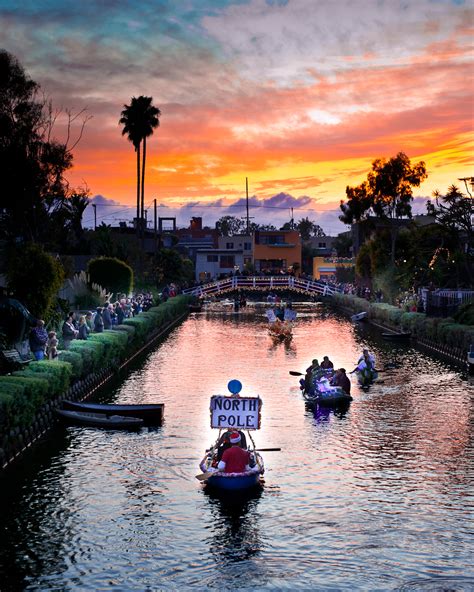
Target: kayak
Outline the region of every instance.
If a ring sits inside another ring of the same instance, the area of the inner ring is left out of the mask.
[[[407,340],[411,338],[411,333],[409,332],[383,332],[382,335],[383,339],[390,341]]]
[[[131,417],[125,417],[117,415],[108,415],[101,413],[91,413],[75,411],[71,411],[59,409],[56,413],[61,421],[70,424],[89,427],[99,427],[109,429],[136,429],[142,427],[144,423],[142,419]]]
[[[83,403],[66,400],[63,403],[63,408],[67,410],[89,413],[95,413],[111,415],[112,414],[127,417],[140,418],[145,425],[159,425],[162,423],[164,411],[164,404],[104,404],[81,402]]]

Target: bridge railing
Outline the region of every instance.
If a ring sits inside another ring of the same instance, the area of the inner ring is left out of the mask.
[[[238,289],[245,289],[249,290],[256,289],[288,289],[306,293],[310,295],[332,295],[339,291],[335,287],[320,281],[308,279],[297,278],[293,276],[233,276],[183,290],[183,293],[199,296],[216,295],[223,292],[232,291]]]

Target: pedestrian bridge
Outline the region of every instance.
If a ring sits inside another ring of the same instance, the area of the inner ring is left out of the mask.
[[[265,291],[290,290],[311,296],[318,295],[330,296],[339,291],[336,288],[321,281],[304,279],[291,276],[234,276],[220,280],[211,282],[183,290],[183,294],[190,294],[201,297],[221,294],[238,290],[257,291]]]

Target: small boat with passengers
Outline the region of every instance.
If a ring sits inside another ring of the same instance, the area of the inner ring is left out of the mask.
[[[340,386],[331,386],[330,381],[334,375],[333,369],[324,370],[322,369],[313,375],[310,387],[305,379],[300,379],[300,387],[303,393],[303,397],[308,404],[316,404],[324,406],[333,406],[351,402],[353,399],[351,395],[346,393]]]
[[[164,404],[104,404],[84,402],[78,402],[66,400],[63,403],[63,409],[71,411],[110,415],[118,415],[126,417],[139,418],[146,425],[159,425],[162,423],[164,414]]]
[[[260,428],[261,402],[260,397],[243,397],[239,395],[242,385],[239,380],[232,380],[227,384],[232,396],[215,396],[211,397],[210,409],[211,413],[211,428],[219,428],[219,434],[215,443],[207,450],[199,465],[202,473],[195,477],[210,487],[226,491],[237,491],[246,490],[260,485],[264,469],[263,460],[256,447],[250,432]],[[247,445],[247,435],[250,441],[251,445]]]

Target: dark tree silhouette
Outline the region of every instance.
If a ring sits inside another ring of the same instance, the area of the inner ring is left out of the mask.
[[[124,105],[119,122],[123,126],[122,135],[127,135],[128,140],[133,143],[137,156],[137,235],[140,231],[140,225],[143,225],[144,217],[144,193],[145,179],[146,157],[146,148],[147,138],[151,136],[155,128],[159,126],[159,118],[161,114],[160,110],[152,104],[154,98],[150,97],[140,96],[138,98],[132,97],[130,105]],[[141,147],[143,144],[142,161],[140,162]]]
[[[340,217],[341,221],[347,224],[360,221],[366,218],[371,214],[379,218],[389,221],[388,225],[391,233],[391,259],[393,264],[395,257],[395,245],[398,229],[395,220],[404,217],[411,218],[411,203],[413,199],[412,187],[418,187],[427,176],[425,163],[421,161],[412,165],[407,155],[402,152],[389,159],[376,159],[372,164],[372,171],[367,175],[367,180],[357,187],[346,187],[347,203],[341,202],[340,207],[343,213]]]

